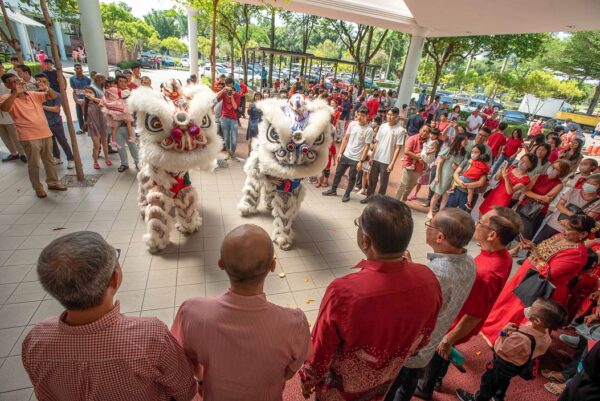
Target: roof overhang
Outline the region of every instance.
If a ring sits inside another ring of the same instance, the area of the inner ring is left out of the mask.
[[[25,25],[37,27],[44,27],[44,25],[22,14],[18,13],[16,13],[7,8],[6,11],[9,19],[14,22],[19,23],[21,23]]]
[[[571,31],[600,30],[600,0],[499,0],[488,2],[477,0],[463,0],[451,2],[444,0],[285,0],[236,0],[245,3],[261,5],[268,4],[284,9],[334,19],[339,19],[409,33],[414,35],[430,37],[511,34]]]

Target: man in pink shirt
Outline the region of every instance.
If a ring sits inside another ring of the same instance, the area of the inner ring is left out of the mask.
[[[111,400],[182,401],[199,400],[192,366],[181,348],[164,323],[155,318],[130,317],[121,314],[119,302],[113,300],[124,276],[118,261],[120,250],[113,248],[96,232],[82,231],[68,234],[52,241],[40,254],[36,270],[43,288],[67,309],[60,316],[47,319],[37,324],[25,338],[22,348],[22,362],[33,384],[36,399],[47,401],[104,401]]]
[[[423,144],[428,140],[431,129],[429,125],[423,125],[417,135],[410,136],[405,143],[405,152],[402,165],[403,168],[401,181],[395,197],[399,200],[405,201],[417,182],[418,177],[423,173],[425,166],[421,158],[421,152]]]
[[[182,345],[186,353],[193,363],[198,377],[203,379],[203,401],[233,401],[246,400],[281,401],[285,381],[291,379],[312,351],[308,322],[301,310],[281,307],[268,302],[263,291],[264,281],[269,272],[273,272],[276,266],[272,241],[266,231],[256,225],[241,225],[227,234],[221,248],[221,258],[217,265],[228,274],[231,287],[225,294],[216,298],[197,297],[187,300],[181,305],[172,327],[172,332]]]

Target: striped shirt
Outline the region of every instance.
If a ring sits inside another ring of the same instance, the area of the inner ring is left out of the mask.
[[[243,296],[230,291],[217,298],[206,298],[200,297],[189,299],[182,304],[173,323],[172,332],[182,345],[189,358],[195,363],[197,371],[203,371],[203,401],[237,401],[242,400],[265,401],[281,401],[286,376],[298,370],[312,350],[308,323],[301,309],[290,309],[278,306],[268,302],[265,295]]]
[[[59,316],[38,323],[25,338],[22,349],[23,364],[33,384],[36,397],[41,401],[106,401],[110,400],[129,401],[167,401],[173,398],[178,401],[187,401],[198,398],[196,382],[193,375],[193,370],[182,349],[170,333],[166,325],[156,318],[140,318],[121,315],[119,302],[110,312],[94,322],[78,326],[72,326],[65,323],[66,312]]]

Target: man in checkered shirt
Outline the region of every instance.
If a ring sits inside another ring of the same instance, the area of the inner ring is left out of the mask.
[[[113,299],[123,279],[117,251],[97,233],[84,231],[65,235],[51,242],[40,254],[37,270],[42,286],[67,309],[61,315],[39,322],[27,336],[23,344],[22,355],[23,364],[33,384],[37,399],[45,401],[105,401],[109,400],[184,401],[199,399],[192,366],[164,323],[155,318],[140,318],[121,315],[119,302]]]

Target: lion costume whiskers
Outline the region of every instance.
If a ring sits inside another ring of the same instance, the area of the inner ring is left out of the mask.
[[[273,241],[284,251],[291,248],[293,232],[291,228],[305,194],[305,190],[301,182],[303,178],[319,175],[326,166],[328,159],[328,151],[332,141],[330,120],[332,111],[324,100],[307,101],[300,95],[293,95],[289,100],[281,99],[268,99],[258,102],[256,106],[262,113],[262,118],[257,139],[253,143],[253,148],[244,168],[247,176],[238,207],[243,217],[256,213],[262,190],[267,208],[272,210],[274,221]]]
[[[149,250],[153,252],[164,249],[170,242],[170,234],[174,225],[182,233],[189,234],[198,230],[202,221],[198,210],[199,204],[197,192],[190,182],[189,171],[193,169],[212,170],[215,165],[217,155],[222,147],[222,139],[218,136],[212,108],[215,100],[215,94],[205,85],[196,85],[182,89],[179,81],[173,79],[161,86],[161,94],[149,88],[141,87],[133,92],[128,100],[130,110],[137,113],[136,132],[140,133],[140,157],[142,166],[138,176],[139,195],[138,202],[141,213],[146,223],[146,232],[143,238]]]

